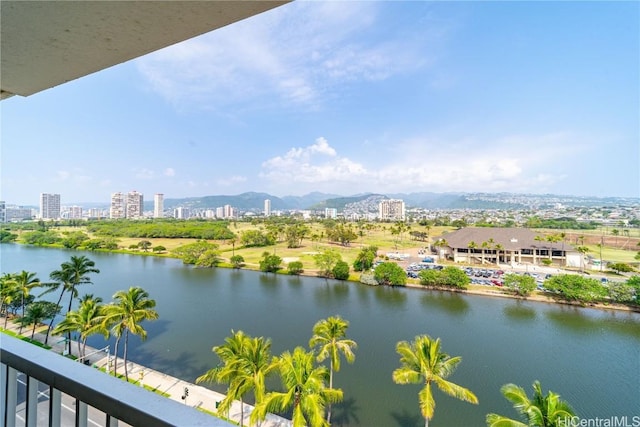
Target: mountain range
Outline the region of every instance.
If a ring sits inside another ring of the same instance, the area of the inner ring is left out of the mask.
[[[560,204],[567,206],[595,206],[636,205],[640,202],[639,198],[629,198],[611,197],[605,198],[543,194],[479,193],[439,193],[427,192],[382,194],[376,193],[366,193],[346,197],[341,195],[314,192],[301,196],[290,196],[278,197],[267,193],[255,192],[247,192],[237,195],[217,195],[198,197],[164,199],[164,207],[169,210],[180,206],[192,209],[213,209],[228,205],[243,211],[263,212],[265,199],[271,200],[271,210],[323,210],[327,208],[335,208],[340,212],[349,206],[362,204],[366,205],[367,201],[376,203],[383,199],[403,199],[407,208],[442,209],[516,209],[550,207]],[[153,202],[146,200],[145,210],[153,210]]]

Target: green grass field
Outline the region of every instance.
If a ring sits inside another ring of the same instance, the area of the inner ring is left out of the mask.
[[[315,270],[314,254],[329,248],[337,250],[345,261],[351,265],[363,246],[377,246],[379,256],[391,252],[409,253],[416,255],[419,248],[427,247],[430,242],[434,242],[442,236],[446,237],[446,233],[454,231],[453,227],[433,227],[427,228],[413,223],[411,229],[400,236],[391,234],[392,223],[374,223],[370,229],[361,231],[354,224],[354,230],[360,236],[346,247],[326,240],[324,227],[318,223],[309,223],[310,232],[308,236],[315,235],[322,237],[318,240],[304,239],[300,248],[287,248],[286,242],[279,242],[276,246],[244,248],[237,241],[234,247],[229,241],[213,241],[219,246],[223,260],[227,262],[233,254],[242,255],[248,268],[257,268],[264,252],[274,253],[283,258],[283,266],[292,261],[301,261],[305,270]],[[638,246],[640,230],[630,228],[616,237],[611,234],[611,227],[594,230],[561,230],[541,229],[535,231],[543,235],[565,233],[565,240],[568,245],[575,246],[583,244],[590,249],[589,255],[600,259],[600,249],[595,245],[603,241],[602,258],[611,262],[636,263],[635,256],[640,247]],[[128,250],[129,246],[136,245],[142,240],[149,240],[154,246],[164,246],[168,251],[158,256],[171,256],[171,251],[182,245],[194,242],[195,239],[178,238],[174,239],[166,238],[118,238],[120,252],[142,254],[142,250]],[[246,222],[231,222],[228,228],[239,237],[243,231],[254,229],[265,229],[262,224],[256,225]],[[429,232],[429,242],[415,240],[409,235],[409,231]],[[56,231],[87,231],[82,227],[59,227]],[[151,249],[146,254],[152,254]],[[98,236],[89,235],[93,238]]]

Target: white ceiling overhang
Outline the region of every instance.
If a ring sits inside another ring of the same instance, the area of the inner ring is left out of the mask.
[[[116,0],[104,1],[49,1],[1,0],[0,5],[0,68],[1,99],[14,95],[27,96],[95,72],[244,19],[281,5],[290,1],[157,1],[153,0],[141,1]]]

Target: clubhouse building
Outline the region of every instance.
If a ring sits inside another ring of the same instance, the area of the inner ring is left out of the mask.
[[[471,227],[461,229],[441,236],[440,243],[436,239],[436,249],[440,257],[445,257],[457,262],[473,264],[508,264],[514,266],[519,264],[548,265],[576,267],[580,267],[582,263],[581,259],[583,255],[576,251],[575,248],[561,240],[549,239],[529,229],[521,228],[477,228]]]

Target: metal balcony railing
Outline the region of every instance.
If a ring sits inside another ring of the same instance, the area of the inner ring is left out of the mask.
[[[43,419],[47,420],[50,427],[74,425],[80,427],[88,426],[88,415],[90,411],[96,412],[101,419],[91,419],[91,425],[117,426],[119,421],[132,426],[147,427],[182,426],[195,427],[199,426],[228,427],[232,424],[113,377],[97,370],[15,338],[2,334],[0,338],[0,425],[8,427],[42,425]],[[73,399],[73,415],[62,415],[62,396]]]

